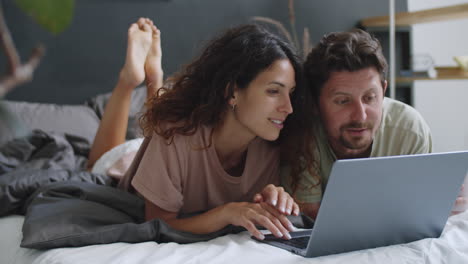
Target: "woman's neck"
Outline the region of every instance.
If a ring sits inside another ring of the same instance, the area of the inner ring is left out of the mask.
[[[236,176],[228,172],[232,171],[237,172],[234,174],[242,174],[249,144],[255,139],[255,135],[247,132],[246,128],[242,126],[237,120],[233,120],[232,116],[228,115],[224,122],[215,128],[213,135],[213,140],[217,155],[223,168],[231,175]]]

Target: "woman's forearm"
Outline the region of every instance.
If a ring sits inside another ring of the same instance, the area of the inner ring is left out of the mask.
[[[148,201],[146,201],[145,211],[146,219],[147,220],[158,218],[163,220],[172,227],[178,230],[199,234],[211,233],[217,231],[230,224],[229,221],[226,221],[226,215],[229,211],[225,209],[230,204],[223,205],[210,210],[204,213],[195,216],[184,218],[177,218],[177,213],[166,211]]]
[[[273,233],[276,237],[290,238],[289,232],[294,228],[286,217],[276,212],[276,209],[265,203],[231,202],[215,208],[196,216],[185,218],[177,218],[177,213],[165,211],[147,200],[145,208],[146,212],[146,219],[149,220],[157,218],[162,219],[168,223],[172,227],[178,230],[199,234],[204,234],[214,232],[220,230],[230,224],[237,226],[241,226],[247,229],[251,234],[259,239],[263,239],[263,234],[257,229],[256,225],[263,226]]]
[[[166,221],[170,226],[178,230],[184,231],[197,234],[204,234],[214,232],[220,230],[231,223],[226,219],[226,206],[230,205],[224,205],[215,208],[204,213],[194,216],[186,218],[174,218]]]

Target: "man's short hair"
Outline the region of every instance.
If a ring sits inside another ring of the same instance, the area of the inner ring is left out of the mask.
[[[371,67],[374,67],[380,75],[381,81],[383,86],[387,77],[388,65],[382,52],[382,48],[379,41],[368,33],[359,29],[354,29],[347,32],[335,32],[327,34],[321,39],[319,44],[314,47],[307,57],[304,67],[305,76],[314,98],[318,100],[323,85],[329,78],[332,72],[347,71],[352,72]]]

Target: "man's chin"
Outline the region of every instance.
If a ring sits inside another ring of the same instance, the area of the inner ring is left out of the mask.
[[[344,146],[345,148],[351,151],[359,151],[357,152],[368,149],[369,145],[370,144],[349,144]]]
[[[341,140],[341,145],[342,151],[344,156],[348,156],[349,158],[358,157],[362,157],[362,156],[367,154],[372,143],[372,141],[366,140]]]
[[[355,139],[351,140],[341,139],[341,144],[346,148],[350,150],[354,150],[359,151],[357,150],[367,149],[371,144],[372,140],[367,140],[362,138],[360,139]]]

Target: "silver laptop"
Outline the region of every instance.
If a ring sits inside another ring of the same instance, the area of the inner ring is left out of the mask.
[[[277,239],[271,235],[262,241],[306,257],[314,257],[411,242],[426,238],[436,238],[440,236],[447,220],[468,170],[468,151],[458,152],[426,154],[347,160],[339,160],[334,163],[314,227],[310,230],[290,233],[293,239],[289,240]]]

